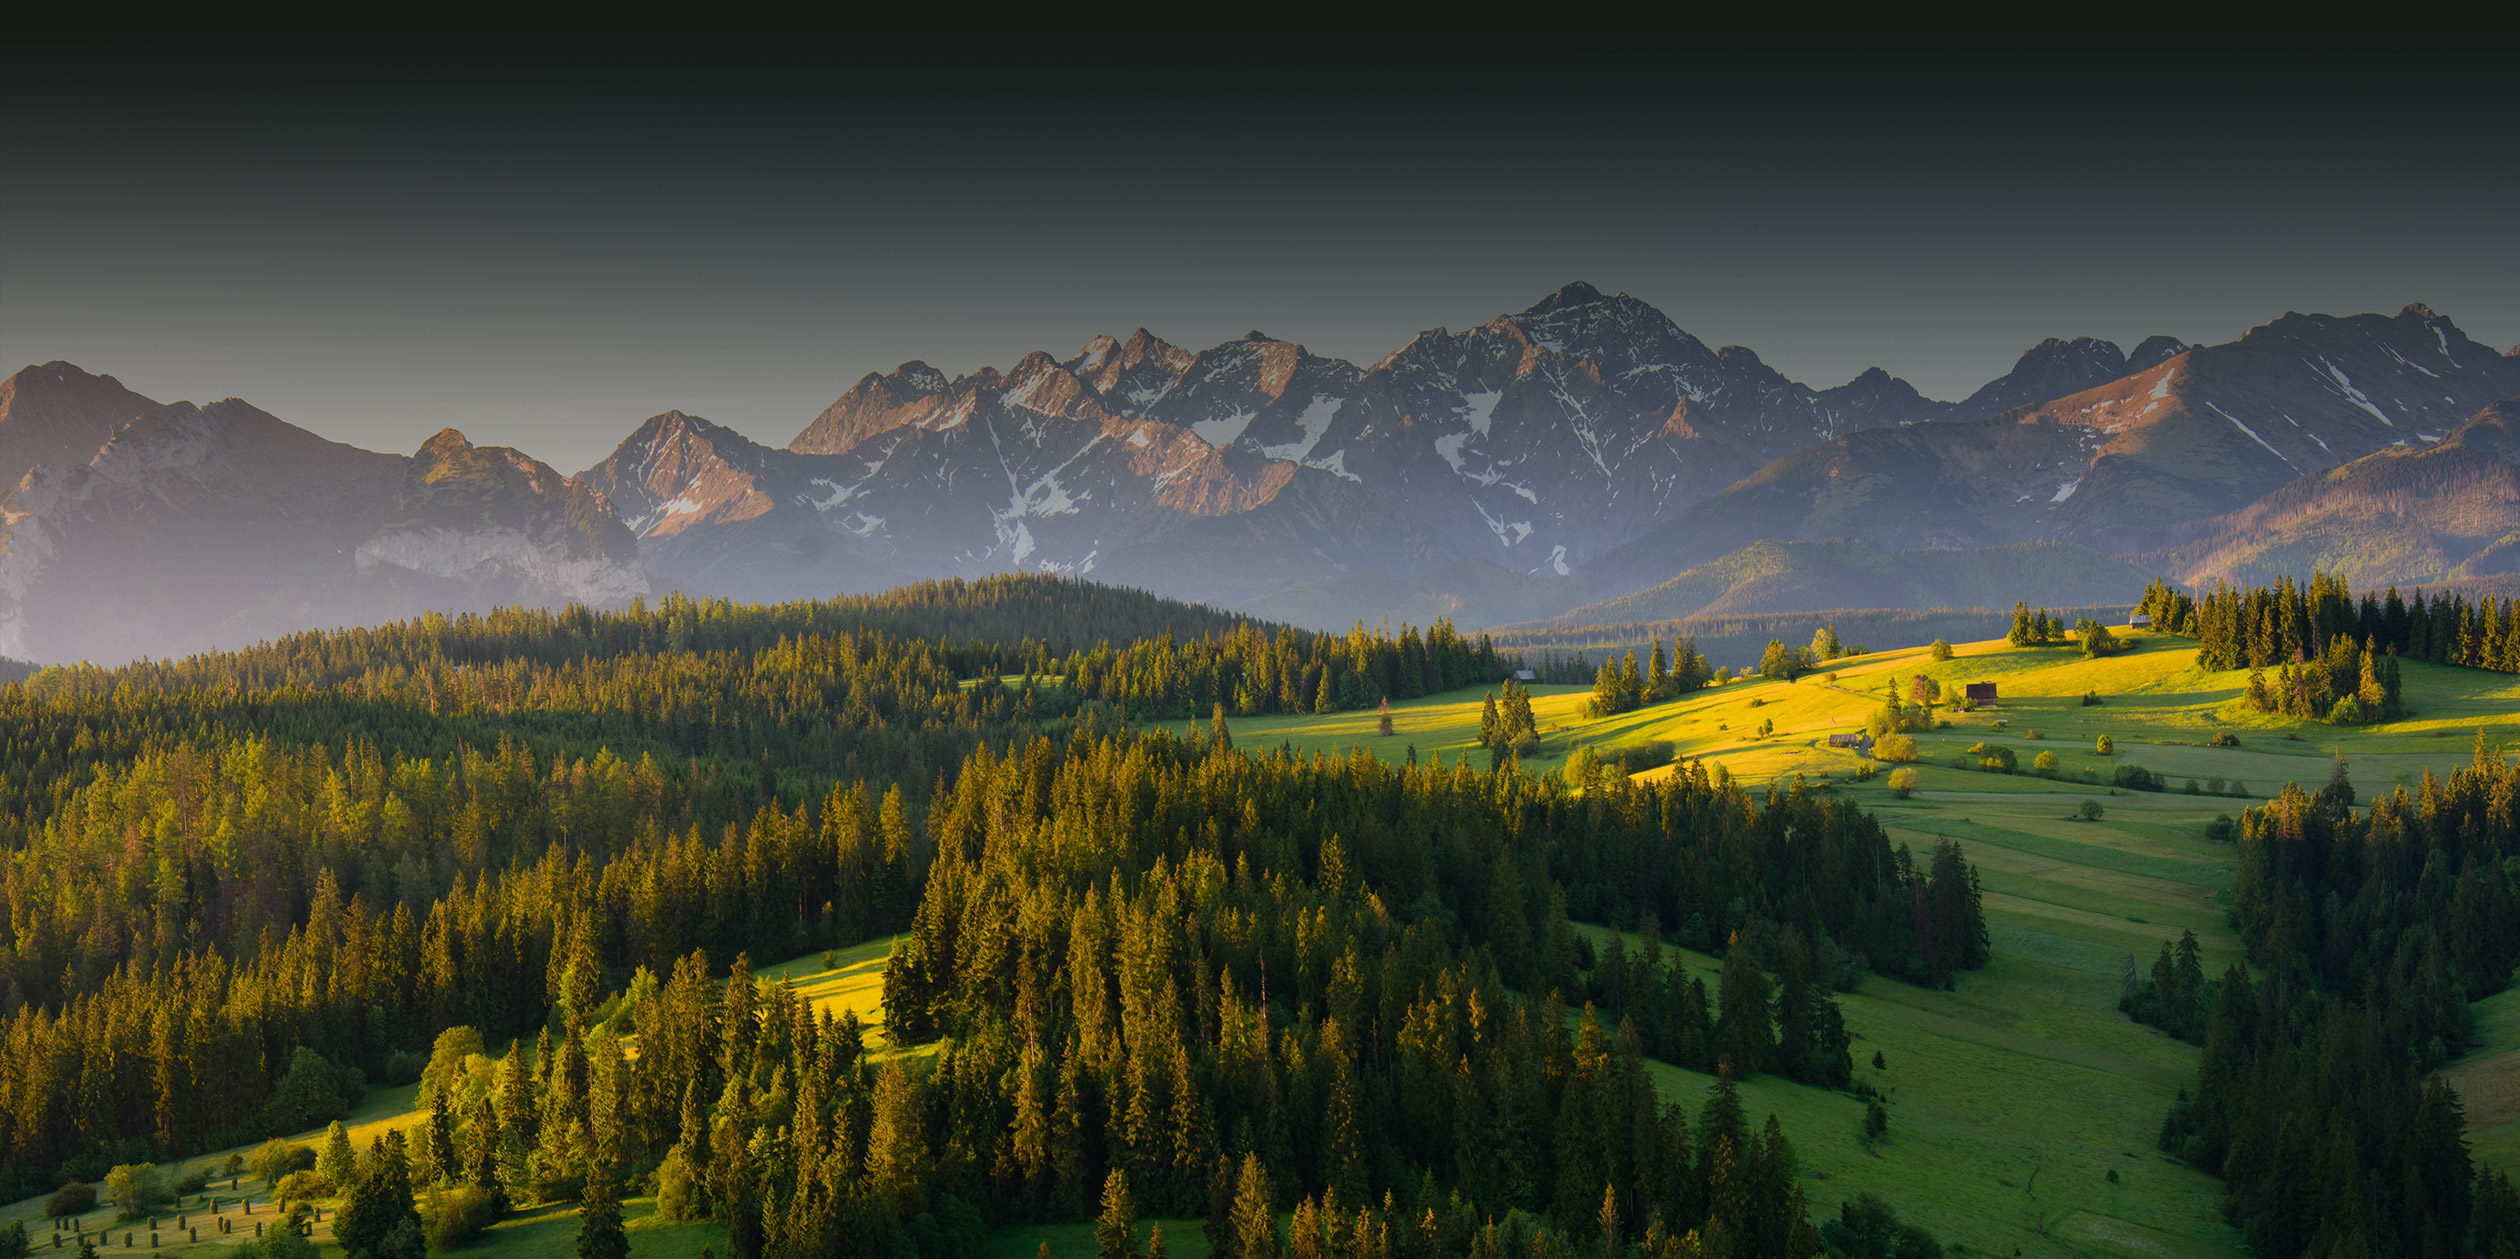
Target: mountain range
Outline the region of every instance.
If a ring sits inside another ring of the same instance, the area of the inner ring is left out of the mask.
[[[1364,367],[1258,333],[1196,351],[1139,331],[955,378],[917,361],[858,379],[780,448],[674,409],[645,420],[597,465],[568,478],[518,452],[441,433],[408,457],[341,447],[238,401],[162,405],[62,362],[26,368],[1,387],[0,655],[111,660],[443,606],[618,601],[662,589],[767,601],[883,588],[921,577],[1028,569],[1066,572],[1309,625],[1446,615],[1470,625],[1614,612],[1626,619],[1777,609],[1800,599],[1897,607],[2053,587],[2053,603],[2108,602],[2136,574],[2237,575],[2317,556],[2368,581],[2473,576],[2511,565],[2512,456],[2501,402],[2520,394],[2520,356],[2493,352],[2419,304],[2392,316],[2285,315],[2224,345],[2048,338],[1966,400],[1939,403],[1876,367],[1833,389],[1794,383],[1742,347],[1710,348],[1641,300],[1572,283],[1522,311],[1458,332],[1437,327]]]

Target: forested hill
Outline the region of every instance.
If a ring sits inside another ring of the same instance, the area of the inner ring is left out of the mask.
[[[751,608],[676,600],[618,615],[511,613],[303,637],[218,657],[54,673],[0,689],[7,780],[0,815],[0,1191],[16,1193],[320,1123],[368,1078],[407,1078],[453,1028],[490,1049],[545,1039],[491,1071],[439,1073],[413,1177],[497,1209],[652,1184],[672,1212],[728,1221],[730,1259],[821,1254],[887,1236],[938,1255],[973,1221],[1076,1217],[1119,1195],[1209,1216],[1220,1238],[1287,1207],[1463,1254],[1477,1241],[1529,1254],[1539,1230],[1671,1244],[1695,1230],[1715,1254],[1814,1253],[1787,1136],[1720,1088],[1696,1114],[1651,1097],[1642,1058],[1845,1086],[1850,1052],[1830,986],[1865,968],[1936,985],[1987,957],[1975,874],[1954,846],[1912,855],[1866,814],[1819,793],[1749,794],[1694,772],[1579,791],[1514,769],[1303,758],[1233,748],[1229,714],[1346,706],[1493,678],[1512,663],[1444,626],[1322,637],[1216,620],[1212,637],[1117,638],[1148,606],[1068,583],[1029,578],[929,587],[891,602]],[[868,1060],[854,1032],[743,981],[742,964],[900,933],[886,1004],[903,1041],[940,1036],[931,1071]],[[1641,928],[1648,948],[1583,966],[1571,917]],[[1728,954],[1717,993],[1658,956],[1657,934]],[[1213,712],[1197,738],[1130,730],[1129,715]]]

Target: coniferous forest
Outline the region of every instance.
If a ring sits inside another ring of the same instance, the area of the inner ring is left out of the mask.
[[[730,1257],[956,1253],[997,1222],[1197,1215],[1225,1254],[1275,1254],[1279,1215],[1354,1255],[1571,1255],[1615,1240],[1658,1255],[1813,1255],[1822,1245],[1793,1177],[1792,1133],[1746,1109],[1730,1082],[1762,1072],[1847,1088],[1850,1038],[1832,992],[1866,972],[1937,987],[1988,959],[1976,874],[1954,844],[1915,854],[1827,792],[1740,790],[1697,769],[1578,792],[1501,760],[1397,765],[1234,744],[1233,715],[1344,709],[1502,678],[1521,663],[1449,627],[1309,635],[1057,578],[1013,577],[767,609],[673,598],[617,614],[508,612],[294,636],[259,648],[107,670],[48,670],[1,692],[0,1194],[17,1197],[125,1165],[252,1142],[339,1116],[368,1081],[418,1082],[431,1118],[396,1159],[440,1241],[512,1207],[653,1188],[667,1213],[725,1221]],[[895,935],[880,1039],[749,976],[751,964]],[[1657,1097],[1648,1058],[1720,1074],[1703,1098]],[[1722,954],[1717,990],[1685,975],[1668,943]],[[1132,720],[1212,713],[1191,736],[1134,727]],[[419,1233],[363,1213],[380,1256]],[[399,1199],[363,1169],[352,1203]],[[1580,921],[1628,928],[1597,950]]]
[[[2473,765],[2372,801],[2362,813],[2343,773],[2315,793],[2295,784],[2242,819],[2234,921],[2258,976],[2235,964],[2212,986],[2197,984],[2192,964],[2162,969],[2161,1001],[2176,1028],[2200,1030],[2204,1052],[2195,1089],[2183,1090],[2162,1127],[2161,1147],[2228,1181],[2227,1212],[2260,1255],[2455,1255],[2472,1227],[2476,1255],[2520,1253],[2520,1200],[2507,1177],[2470,1164],[2462,1100],[2434,1069],[2466,1048],[2471,1030],[2468,1002],[2504,988],[2520,958],[2520,911],[2511,902],[2505,870],[2520,866],[2520,771],[2488,753],[2480,736]]]

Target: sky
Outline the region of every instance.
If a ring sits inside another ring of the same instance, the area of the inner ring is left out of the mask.
[[[1365,365],[1431,326],[1475,326],[1578,279],[1647,300],[1710,345],[1743,344],[1792,378],[1827,388],[1877,364],[1934,397],[1964,397],[2044,336],[2225,341],[2288,310],[2346,314],[2426,302],[2496,349],[2520,344],[2520,112],[2488,45],[2102,43],[1809,45],[1715,37],[1465,44],[1013,42],[904,36],[815,45],[292,46],[28,41],[0,132],[0,370],[63,358],[163,401],[238,396],[335,440],[405,452],[447,425],[577,471],[599,460],[647,416],[675,407],[780,446],[860,376],[918,358],[955,375],[1141,327],[1194,349],[1259,330]]]

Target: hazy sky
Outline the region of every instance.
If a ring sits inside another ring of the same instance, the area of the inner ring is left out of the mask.
[[[447,424],[579,471],[652,413],[679,406],[780,446],[858,376],[917,357],[955,374],[1138,327],[1197,348],[1256,329],[1366,364],[1426,327],[1476,325],[1577,278],[1643,297],[1710,344],[1745,344],[1788,375],[1823,388],[1879,364],[1937,398],[1965,396],[2045,335],[2224,340],[2289,309],[2342,314],[2426,301],[2498,349],[2520,340],[2520,111],[2485,39],[2454,50],[2197,44],[2182,37],[2106,46],[1793,46],[1711,37],[1690,43],[1604,38],[1576,44],[1489,48],[892,39],[825,45],[478,49],[20,47],[0,127],[0,369],[64,358],[164,400],[241,396],[326,437],[404,451]]]

